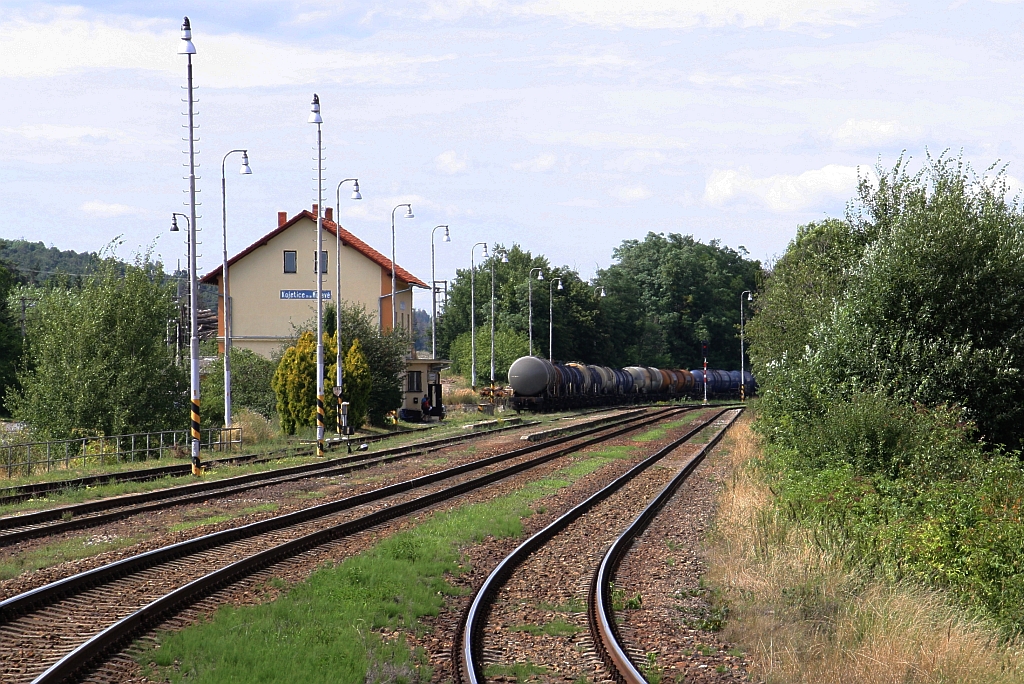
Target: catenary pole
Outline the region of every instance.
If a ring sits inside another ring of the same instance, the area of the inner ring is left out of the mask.
[[[194,115],[194,91],[192,55],[197,54],[191,39],[190,21],[186,15],[181,28],[181,38],[183,42],[177,53],[187,55],[187,87],[189,162],[189,253],[188,258],[190,313],[190,412],[191,456],[193,475],[201,475],[200,448],[201,444],[200,423],[200,394],[198,321],[197,317],[198,299],[198,285],[196,267],[196,193]]]

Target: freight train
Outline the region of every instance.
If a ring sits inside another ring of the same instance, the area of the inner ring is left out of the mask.
[[[732,398],[740,396],[741,384],[745,385],[745,393],[748,397],[756,392],[756,382],[750,373],[712,369],[708,369],[706,376],[703,370],[662,369],[640,366],[632,366],[620,369],[577,363],[553,363],[537,356],[524,356],[516,360],[509,369],[509,383],[513,390],[512,405],[516,410],[557,410],[581,407],[669,400],[685,398],[703,398],[706,381],[708,398]]]

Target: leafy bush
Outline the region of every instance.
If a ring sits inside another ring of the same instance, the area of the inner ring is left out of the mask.
[[[240,409],[248,409],[270,419],[276,409],[276,399],[272,383],[277,364],[248,349],[232,347],[231,352],[232,402],[233,412],[237,413]],[[223,355],[216,362],[207,366],[201,384],[202,411],[201,415],[203,422],[222,426],[224,422],[223,400],[224,384]]]
[[[1024,418],[1024,303],[1017,294],[1024,279],[1024,213],[1007,199],[1005,177],[979,178],[957,159],[942,158],[930,160],[921,174],[909,175],[901,161],[891,173],[880,170],[878,184],[861,182],[859,201],[844,220],[803,227],[767,283],[750,327],[751,355],[762,393],[757,429],[765,436],[768,472],[773,475],[782,511],[811,524],[819,544],[841,552],[850,564],[867,566],[890,579],[910,579],[948,588],[962,604],[984,610],[1011,631],[1024,630],[1024,530],[1019,512],[1024,499],[1024,474],[1017,449],[1022,444],[1018,427]]]
[[[175,316],[172,285],[146,254],[130,265],[109,258],[75,288],[58,279],[45,289],[29,317],[25,369],[18,374],[21,390],[8,390],[6,403],[16,418],[24,421],[42,436],[52,438],[69,437],[77,428],[115,434],[186,427],[188,419],[186,369],[177,367],[165,340],[167,321]]]

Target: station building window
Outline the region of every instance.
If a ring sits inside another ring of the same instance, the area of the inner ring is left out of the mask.
[[[412,392],[422,392],[422,371],[409,371],[407,374],[407,391]]]
[[[322,258],[321,263],[321,273],[328,273],[328,251],[321,251]],[[314,274],[316,271],[316,254],[314,250]]]
[[[284,253],[284,273],[297,273],[297,251],[290,251],[286,250]]]

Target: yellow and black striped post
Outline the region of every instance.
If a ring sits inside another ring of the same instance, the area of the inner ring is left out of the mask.
[[[325,422],[325,411],[324,394],[317,395],[317,456],[324,456],[324,444]]]
[[[199,443],[201,439],[200,430],[200,410],[198,398],[191,398],[191,437],[194,444]],[[198,452],[199,450],[193,446],[192,451],[192,474],[199,477],[202,473],[201,463]]]
[[[338,394],[337,399],[336,429],[337,434],[341,435],[343,431],[342,418],[342,411],[341,407],[342,403],[342,396]]]

